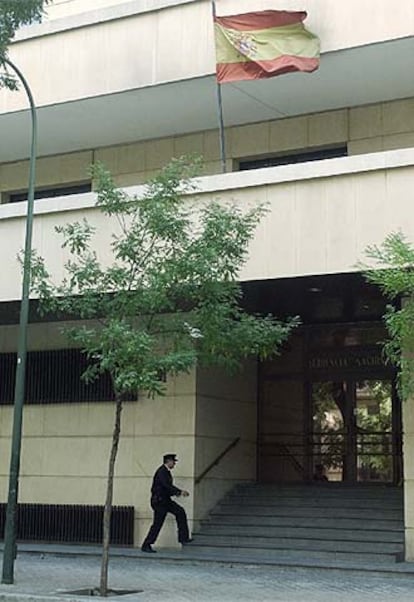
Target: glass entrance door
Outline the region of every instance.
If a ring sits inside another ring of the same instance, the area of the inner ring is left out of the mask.
[[[342,380],[332,380],[313,382],[311,386],[312,418],[312,433],[310,443],[311,469],[314,479],[353,482],[392,482],[398,479],[398,444],[394,436],[393,410],[395,397],[391,380],[370,379],[360,380],[346,378]]]

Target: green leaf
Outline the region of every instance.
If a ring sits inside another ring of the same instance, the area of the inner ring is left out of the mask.
[[[230,370],[239,369],[244,359],[250,356],[266,358],[277,354],[281,344],[298,324],[297,317],[282,323],[273,316],[248,315],[242,308],[243,296],[237,277],[247,258],[249,244],[267,207],[259,205],[249,209],[216,201],[199,205],[194,199],[190,202],[187,193],[196,193],[195,175],[199,172],[201,162],[182,157],[174,160],[144,186],[142,195],[130,197],[123,191],[116,189],[111,175],[102,164],[95,164],[91,169],[97,196],[97,207],[108,220],[108,226],[113,232],[110,248],[104,250],[113,256],[105,266],[98,261],[94,228],[85,220],[67,224],[56,229],[62,237],[62,247],[69,256],[64,267],[64,278],[56,284],[44,260],[34,253],[32,267],[32,288],[40,298],[42,311],[53,311],[74,319],[88,320],[85,324],[65,330],[68,339],[87,354],[89,365],[83,376],[88,382],[105,372],[110,373],[117,394],[134,393],[141,390],[152,396],[165,394],[165,376],[188,372],[197,364],[215,364]]]
[[[14,73],[6,63],[8,56],[8,48],[14,37],[17,30],[21,27],[41,20],[45,7],[51,0],[1,0],[0,5],[0,88],[6,87],[12,90],[16,90],[19,84],[18,79]]]
[[[383,293],[392,303],[387,305],[384,320],[389,336],[383,347],[386,359],[399,370],[399,389],[403,399],[408,399],[414,392],[414,257],[414,248],[407,240],[402,232],[396,232],[388,235],[382,244],[369,246],[365,252],[370,263],[360,265],[366,279],[380,288]]]

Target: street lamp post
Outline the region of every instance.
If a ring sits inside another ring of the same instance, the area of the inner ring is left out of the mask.
[[[2,578],[2,583],[10,584],[14,583],[14,562],[16,555],[16,522],[21,445],[23,408],[24,402],[27,347],[27,327],[28,323],[31,261],[35,175],[36,148],[37,142],[37,118],[36,109],[31,91],[25,78],[19,69],[8,59],[1,60],[14,71],[23,85],[29,101],[31,114],[32,128],[29,175],[26,227],[23,271],[22,294],[21,299],[18,344],[14,399],[13,429],[12,434],[8,497],[5,528]]]

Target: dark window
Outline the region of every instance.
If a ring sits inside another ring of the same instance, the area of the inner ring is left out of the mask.
[[[347,146],[343,146],[320,149],[304,151],[258,159],[246,160],[239,160],[239,170],[246,170],[292,164],[319,160],[342,157],[348,155]]]
[[[25,402],[29,404],[112,401],[115,397],[109,374],[104,374],[92,383],[88,384],[80,378],[89,363],[86,357],[79,349],[63,349],[59,350],[28,352],[27,357]],[[16,353],[1,353],[0,358],[0,405],[12,404],[14,399],[14,387],[16,364]],[[127,400],[132,400],[134,396],[130,396]]]
[[[85,193],[91,191],[91,182],[71,185],[49,188],[41,188],[35,189],[34,198],[37,199],[49,198],[68,195]],[[28,191],[8,193],[8,202],[12,203],[16,202],[27,201]]]

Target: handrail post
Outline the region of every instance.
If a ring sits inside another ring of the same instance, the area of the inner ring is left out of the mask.
[[[23,271],[22,294],[21,300],[15,385],[14,400],[13,426],[11,448],[8,498],[6,516],[3,561],[2,583],[9,584],[14,583],[14,562],[16,554],[16,522],[21,446],[23,410],[24,401],[27,347],[27,331],[29,308],[33,219],[36,150],[37,142],[37,119],[36,108],[30,88],[25,78],[19,70],[9,59],[3,58],[3,62],[13,69],[22,83],[29,101],[31,114],[32,130],[30,155],[29,178],[26,225]]]

